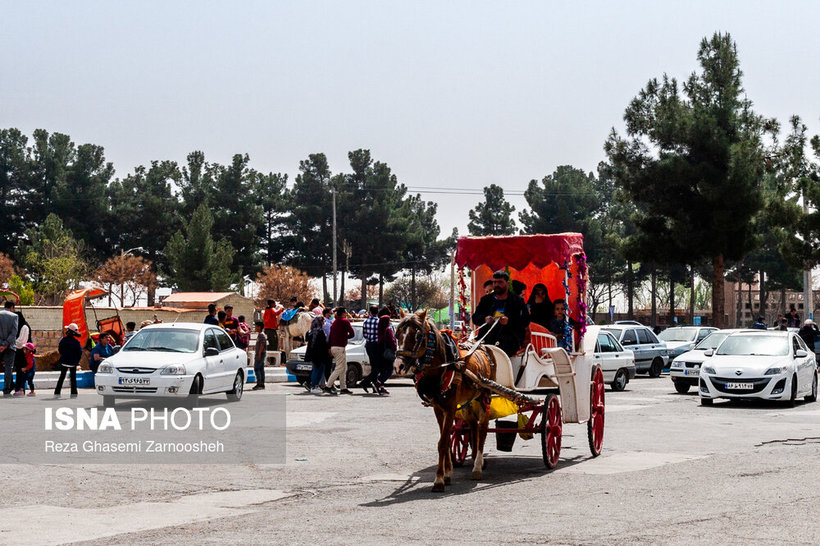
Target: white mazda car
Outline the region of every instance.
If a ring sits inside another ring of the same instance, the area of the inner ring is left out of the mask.
[[[814,402],[817,397],[818,382],[817,365],[814,354],[807,347],[802,339],[792,332],[756,331],[746,330],[729,335],[715,350],[708,350],[703,354],[707,357],[700,368],[699,381],[699,392],[701,405],[711,405],[716,398],[753,398],[794,402],[802,396],[808,402]]]
[[[126,343],[120,351],[102,362],[95,377],[95,383],[98,394],[102,395],[104,406],[110,407],[117,398],[169,397],[184,397],[216,393],[226,393],[229,400],[238,401],[243,393],[247,353],[236,347],[226,332],[218,326],[196,323],[176,323],[171,324],[156,324],[143,327]]]

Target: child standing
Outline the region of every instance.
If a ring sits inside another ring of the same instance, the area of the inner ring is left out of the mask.
[[[29,387],[30,391],[26,396],[35,396],[35,392],[33,380],[35,373],[35,347],[33,343],[29,342],[24,345],[23,349],[25,357],[25,365],[23,368],[23,372],[25,375],[25,381],[23,384],[24,390],[27,383]]]
[[[261,321],[255,321],[255,330],[257,334],[254,356],[254,371],[256,378],[256,384],[251,390],[260,390],[265,389],[265,373],[264,369],[268,343],[267,338],[264,332],[264,323]]]

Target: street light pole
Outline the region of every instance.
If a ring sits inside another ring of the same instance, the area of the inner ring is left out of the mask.
[[[335,184],[332,188],[332,252],[333,282],[333,306],[337,306],[337,229],[336,224],[337,220],[336,213],[336,191]]]

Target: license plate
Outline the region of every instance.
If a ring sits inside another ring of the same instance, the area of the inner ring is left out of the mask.
[[[122,377],[117,381],[122,385],[150,385],[150,378],[140,378]]]
[[[731,390],[753,390],[754,386],[752,383],[726,383],[726,389]]]
[[[296,370],[301,371],[311,371],[312,369],[312,364],[297,364],[296,366]]]
[[[695,368],[693,369],[684,369],[684,375],[687,376],[698,376],[699,374],[699,369]]]

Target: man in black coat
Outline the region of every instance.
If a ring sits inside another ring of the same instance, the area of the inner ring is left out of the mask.
[[[506,353],[511,356],[515,354],[521,349],[524,339],[526,330],[530,322],[529,314],[524,299],[510,292],[508,288],[509,276],[505,271],[498,271],[493,274],[493,292],[482,297],[472,316],[473,323],[480,328],[478,332],[479,338],[485,334],[494,320],[499,321],[484,341],[498,346]]]

